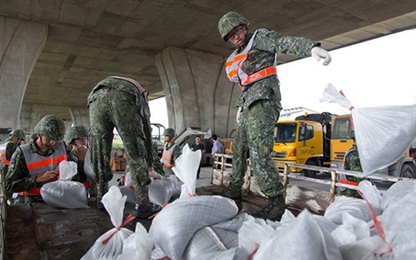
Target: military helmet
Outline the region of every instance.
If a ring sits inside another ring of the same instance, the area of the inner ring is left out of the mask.
[[[16,129],[12,130],[9,134],[9,136],[15,136],[21,140],[24,140],[25,139],[25,135],[23,131],[20,129]]]
[[[44,136],[51,140],[58,141],[62,140],[64,138],[65,132],[65,125],[62,119],[59,118],[53,115],[47,115],[40,120],[34,128],[34,132],[37,134],[43,135]]]
[[[240,25],[244,25],[248,26],[249,22],[247,19],[237,12],[232,11],[227,13],[219,20],[218,25],[218,29],[222,39],[225,41],[227,41],[226,37],[232,30]]]
[[[172,138],[174,138],[176,135],[176,133],[174,129],[172,128],[169,128],[165,129],[163,136],[164,134],[164,136],[168,136]]]
[[[85,126],[79,125],[75,125],[71,127],[70,127],[67,132],[65,136],[65,141],[68,145],[69,144],[75,139],[79,138],[88,137],[88,130]]]

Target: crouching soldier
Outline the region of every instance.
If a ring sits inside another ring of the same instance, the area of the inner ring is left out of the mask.
[[[42,201],[40,194],[40,188],[43,184],[57,180],[58,169],[59,163],[65,160],[71,160],[69,153],[63,140],[65,132],[65,126],[63,121],[59,118],[53,115],[49,115],[42,118],[37,124],[33,130],[38,136],[29,143],[19,146],[13,154],[6,177],[6,191],[9,193],[19,192],[19,196],[15,202],[28,203]],[[77,181],[81,180],[81,176],[83,172],[82,168],[78,167],[78,171],[72,180]]]

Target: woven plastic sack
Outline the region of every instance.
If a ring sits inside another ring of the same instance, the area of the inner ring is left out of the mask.
[[[179,199],[166,206],[154,219],[150,228],[149,233],[155,238],[156,250],[160,249],[169,259],[176,260],[181,260],[188,243],[196,232],[200,229],[207,226],[211,226],[220,222],[228,220],[236,216],[238,212],[238,208],[233,200],[219,196],[200,196],[196,197]]]
[[[184,183],[180,197],[181,198],[192,196],[196,195],[195,189],[196,191],[196,181],[197,171],[199,167],[202,155],[200,151],[192,151],[189,147],[187,143],[183,148],[181,156],[176,159],[175,165],[172,169],[176,176]]]
[[[122,254],[117,257],[117,260],[150,260],[151,254],[154,244],[153,238],[149,235],[147,231],[141,223],[137,221],[136,226],[135,233],[130,236],[124,240],[123,251],[122,249]]]
[[[414,141],[416,137],[416,105],[398,106],[385,106],[366,108],[354,108],[346,97],[331,84],[328,84],[324,91],[324,94],[320,101],[327,101],[331,103],[337,103],[346,108],[350,109],[353,121],[356,140],[362,168],[364,174],[368,175],[387,167],[399,159]]]
[[[133,232],[130,230],[123,227],[123,226],[136,217],[130,215],[123,223],[123,218],[126,196],[122,196],[119,188],[115,186],[111,186],[108,192],[102,197],[102,202],[110,217],[112,223],[114,227],[105,233],[96,240],[94,244],[89,250],[80,260],[113,260],[122,254],[124,242]]]
[[[83,184],[79,182],[75,181],[71,181],[72,177],[77,174],[77,163],[70,161],[62,161],[59,165],[59,179],[55,181],[44,184],[41,188],[40,193],[43,199],[48,205],[59,208],[66,208],[70,209],[81,208],[88,208],[86,190]]]

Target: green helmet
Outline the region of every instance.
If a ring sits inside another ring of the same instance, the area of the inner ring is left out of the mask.
[[[63,139],[64,138],[65,130],[65,125],[62,119],[59,118],[53,115],[47,115],[40,120],[34,128],[34,133],[42,135],[46,137],[51,140],[59,141]]]
[[[65,136],[65,141],[68,145],[69,144],[75,139],[79,138],[88,137],[88,129],[84,126],[80,125],[76,125],[69,128]]]
[[[168,136],[172,138],[174,138],[176,135],[176,133],[174,129],[172,128],[169,128],[165,129],[163,136],[164,134],[164,136]]]
[[[12,131],[9,134],[9,136],[15,136],[21,140],[23,140],[24,142],[25,136],[24,132],[20,129],[16,129]]]
[[[222,39],[225,41],[227,41],[225,37],[229,34],[232,30],[240,25],[246,25],[246,26],[250,23],[247,19],[237,12],[232,11],[227,13],[219,20],[218,25],[218,29]]]

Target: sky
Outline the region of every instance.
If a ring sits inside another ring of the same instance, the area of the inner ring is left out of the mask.
[[[330,83],[345,94],[355,108],[400,105],[409,105],[416,104],[416,53],[415,49],[416,39],[416,29],[397,33],[329,52],[333,60],[327,67],[311,58],[305,58],[301,60],[277,66],[282,98],[282,104],[284,108],[303,107],[320,112],[330,112],[334,114],[346,114],[350,111],[337,104],[319,101],[323,94],[324,88]],[[151,122],[157,122],[168,126],[165,98],[160,98],[150,101]]]

